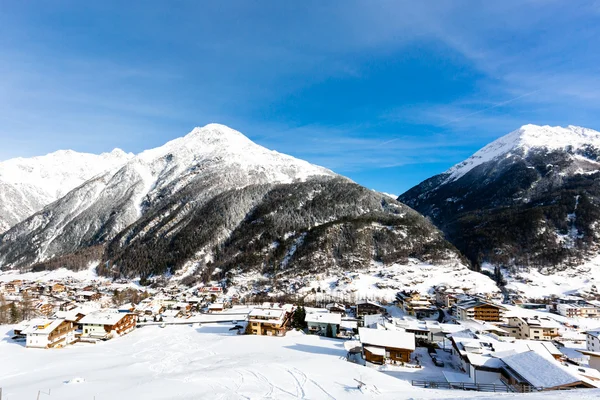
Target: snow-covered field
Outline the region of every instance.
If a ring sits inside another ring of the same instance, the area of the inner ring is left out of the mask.
[[[507,282],[506,288],[523,294],[530,298],[540,298],[547,297],[551,295],[564,295],[580,293],[597,293],[596,288],[600,286],[600,255],[576,267],[570,267],[562,271],[544,274],[533,268],[524,268],[520,271],[510,273],[506,270],[502,268],[502,272]],[[482,269],[494,272],[494,266],[484,262]]]
[[[213,324],[195,328],[190,326],[144,327],[118,339],[98,344],[76,345],[62,349],[50,350],[27,349],[9,339],[10,326],[2,326],[0,332],[0,385],[3,389],[3,400],[34,399],[41,390],[41,398],[72,399],[262,399],[345,399],[368,398],[394,399],[493,398],[522,398],[522,395],[497,394],[413,388],[407,380],[397,378],[409,375],[398,370],[382,373],[373,368],[361,366],[344,361],[345,352],[342,341],[292,332],[283,338],[235,335],[228,330],[229,326]],[[566,393],[547,393],[526,396],[531,399],[550,399],[565,397]],[[600,398],[599,391],[583,391],[576,396],[583,399]],[[427,364],[421,372],[415,372],[413,380],[431,373]],[[355,378],[367,384],[359,390]]]
[[[337,298],[344,302],[351,302],[362,299],[376,299],[388,301],[393,301],[399,290],[414,290],[424,293],[429,292],[435,286],[441,285],[446,287],[466,289],[470,293],[476,294],[487,293],[498,293],[499,289],[494,282],[486,275],[470,270],[464,265],[457,262],[436,265],[420,261],[416,259],[409,259],[406,264],[385,265],[374,261],[366,268],[354,271],[343,271],[329,270],[325,273],[300,276],[288,276],[284,278],[290,282],[290,286],[298,286],[297,292],[307,295],[314,293],[314,298],[318,300],[322,298]],[[241,295],[247,294],[253,289],[259,288],[261,280],[263,286],[268,286],[272,281],[257,273],[246,274],[240,273],[234,276],[232,286],[228,294],[237,293]]]

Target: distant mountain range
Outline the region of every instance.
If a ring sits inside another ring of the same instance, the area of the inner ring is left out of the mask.
[[[239,132],[222,125],[210,124],[157,148],[134,155],[118,150],[99,155],[62,151],[39,157],[0,162],[0,269],[42,270],[63,267],[77,270],[99,262],[98,272],[106,275],[133,278],[175,274],[202,281],[229,280],[247,273],[270,277],[312,275],[333,271],[354,271],[369,267],[422,262],[487,270],[503,285],[503,277],[530,282],[523,274],[531,270],[545,275],[560,274],[568,280],[584,277],[585,284],[593,287],[600,266],[598,225],[600,220],[600,132],[578,127],[524,126],[484,147],[468,159],[414,187],[394,200],[390,195],[371,191],[329,170],[259,146]]]
[[[18,209],[19,215],[31,214],[24,218],[4,221],[10,228],[0,235],[0,269],[38,270],[62,267],[81,269],[93,262],[101,262],[98,272],[112,276],[147,277],[184,271],[192,277],[206,281],[227,279],[237,274],[252,272],[270,276],[360,269],[374,262],[386,264],[405,263],[409,258],[434,263],[465,264],[457,250],[443,238],[442,233],[418,213],[386,195],[369,190],[329,170],[257,145],[240,133],[223,125],[211,124],[193,131],[160,147],[132,156],[116,150],[109,155],[93,156],[64,151],[35,159],[49,175],[70,183],[70,190],[40,199],[34,208]],[[80,165],[94,165],[94,169],[80,174]],[[67,167],[76,159],[78,168]],[[20,161],[25,165],[33,159]],[[7,190],[2,196],[12,196]],[[16,198],[11,204],[20,204]]]

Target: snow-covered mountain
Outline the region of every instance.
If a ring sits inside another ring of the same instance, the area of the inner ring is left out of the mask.
[[[471,157],[446,171],[425,181],[401,195],[398,199],[431,218],[453,243],[476,265],[511,267],[513,269],[533,267],[547,274],[573,268],[595,255],[600,247],[600,236],[596,231],[600,218],[600,132],[575,126],[561,127],[526,125],[480,149]]]
[[[88,180],[97,175],[124,165],[134,154],[127,154],[118,148],[111,152],[98,155],[76,152],[71,150],[59,151],[44,156],[29,158],[15,158],[0,163],[0,233],[5,231],[16,223],[20,222]]]
[[[535,150],[543,148],[549,151],[586,148],[590,146],[600,148],[600,132],[590,129],[574,126],[560,127],[540,126],[528,124],[498,139],[484,147],[466,160],[454,166],[447,171],[449,181],[455,181],[479,165],[504,157],[509,157],[513,152],[526,156],[531,149]]]
[[[257,145],[240,133],[222,125],[212,124],[191,131],[188,135],[171,141],[160,147],[145,151],[121,164],[120,168],[111,169],[97,176],[94,169],[91,178],[47,207],[6,232],[0,242],[0,266],[11,265],[18,259],[21,264],[41,261],[108,240],[141,217],[145,210],[158,206],[173,195],[185,189],[188,197],[184,200],[186,209],[190,209],[227,190],[246,187],[251,184],[286,183],[302,181],[314,176],[334,177],[334,173],[328,170]],[[70,158],[61,160],[59,152],[52,160],[63,169],[69,169]],[[21,258],[26,252],[28,257]]]
[[[329,170],[259,146],[240,133],[222,125],[211,124],[193,131],[158,148],[146,151],[130,159],[119,168],[95,176],[15,226],[0,236],[0,269],[38,270],[65,267],[73,269],[86,268],[92,261],[101,263],[97,271],[105,275],[146,278],[166,273],[190,281],[224,281],[245,286],[249,291],[256,283],[284,293],[296,292],[314,279],[377,267],[387,276],[398,270],[411,270],[409,281],[418,280],[420,268],[448,270],[438,278],[460,279],[459,286],[473,289],[482,287],[482,282],[490,279],[468,270],[465,260],[432,224],[416,212],[386,195],[364,188]]]

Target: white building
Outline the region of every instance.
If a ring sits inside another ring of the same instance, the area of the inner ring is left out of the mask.
[[[57,348],[67,346],[75,341],[75,328],[73,322],[67,321],[63,319],[45,320],[47,319],[39,319],[37,320],[33,320],[27,328],[23,329],[22,333],[26,335],[26,347],[39,348]]]
[[[600,352],[600,329],[596,329],[596,330],[586,332],[586,347],[588,351],[595,352]]]
[[[337,313],[310,313],[306,314],[305,321],[308,326],[308,331],[315,334],[326,335],[327,330],[327,326],[331,326],[332,334],[333,337],[337,336],[340,328],[341,320],[341,314]]]

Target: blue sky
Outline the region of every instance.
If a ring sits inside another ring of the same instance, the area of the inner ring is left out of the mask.
[[[223,2],[183,1],[0,1],[0,159],[44,154],[63,148],[99,153],[117,147],[133,152],[154,147],[206,123],[219,122],[239,130],[260,144],[328,167],[368,187],[397,194],[460,161],[490,141],[527,123],[600,127],[600,2],[543,0],[418,2],[414,1],[227,1]]]

